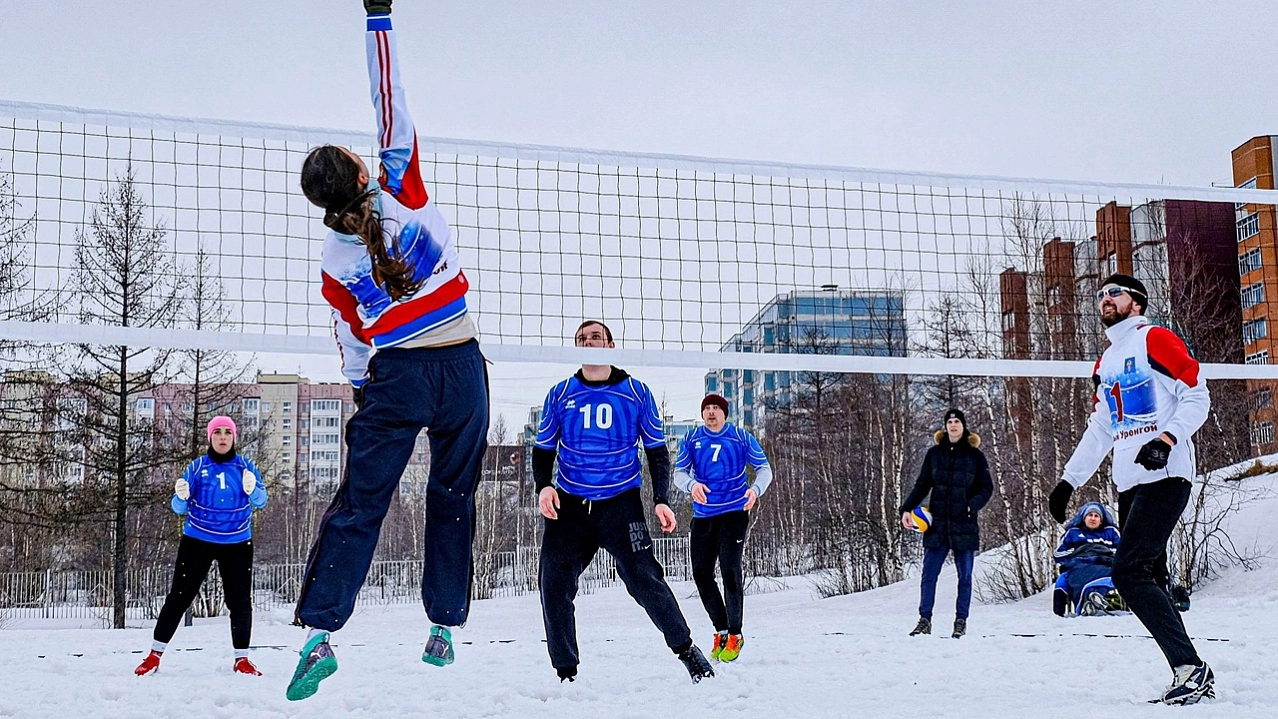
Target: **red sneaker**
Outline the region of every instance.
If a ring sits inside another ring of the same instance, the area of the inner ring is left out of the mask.
[[[233,669],[234,672],[248,675],[259,676],[263,675],[252,663],[247,657],[241,657],[236,660]]]
[[[141,676],[152,673],[157,672],[158,670],[162,654],[152,650],[138,666],[135,670],[136,675]]]

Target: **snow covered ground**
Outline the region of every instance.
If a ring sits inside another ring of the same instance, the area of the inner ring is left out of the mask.
[[[454,637],[460,642],[457,664],[440,670],[418,660],[429,627],[418,606],[372,607],[360,611],[334,641],[341,668],[310,700],[290,704],[283,696],[304,631],[289,625],[285,610],[256,616],[254,660],[266,676],[254,678],[233,675],[227,618],[211,619],[180,629],[156,676],[137,678],[131,672],[150,643],[150,626],[119,631],[55,626],[32,621],[0,632],[0,716],[189,717],[383,717],[413,715],[459,717],[703,717],[716,716],[827,717],[925,716],[970,717],[1164,716],[1181,711],[1204,717],[1269,716],[1278,702],[1278,530],[1271,526],[1278,500],[1270,497],[1248,505],[1231,523],[1234,543],[1273,555],[1258,571],[1233,570],[1196,592],[1185,623],[1218,676],[1218,698],[1188,709],[1148,705],[1171,678],[1161,655],[1133,616],[1056,619],[1046,593],[1011,605],[975,605],[965,639],[906,636],[916,619],[917,580],[851,596],[819,600],[805,579],[791,579],[786,589],[747,597],[746,648],[739,662],[716,666],[719,675],[694,686],[640,609],[620,587],[578,598],[578,621],[583,662],[578,682],[560,685],[547,659],[536,596],[478,601],[470,624]],[[689,582],[674,587],[699,643],[707,652],[711,629]],[[954,570],[946,568],[938,598],[936,624],[941,633],[950,625],[954,594]],[[1278,479],[1272,476],[1246,480],[1252,487],[1278,486]]]

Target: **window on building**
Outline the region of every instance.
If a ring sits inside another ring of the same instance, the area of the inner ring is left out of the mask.
[[[768,372],[764,374],[764,390],[770,392],[776,389],[776,373]]]
[[[1015,326],[1015,312],[1004,312],[1002,316],[1002,328],[1004,332],[1011,331]]]
[[[281,428],[284,430],[292,430],[292,420],[288,418],[281,419]]]
[[[307,446],[309,442],[309,438],[305,436],[301,436],[300,439],[300,445],[303,446]]]
[[[1244,344],[1250,344],[1261,338],[1267,337],[1267,321],[1264,317],[1243,322],[1243,334]]]
[[[337,399],[318,399],[312,401],[311,405],[312,411],[340,411],[341,407],[341,400]]]
[[[745,388],[743,391],[743,403],[748,406],[753,404],[753,388]]]
[[[1254,271],[1260,270],[1262,266],[1262,261],[1261,250],[1259,248],[1250,250],[1239,257],[1239,269],[1240,275],[1245,275]]]
[[[1243,308],[1249,308],[1265,302],[1265,296],[1264,285],[1260,282],[1244,287],[1241,292],[1241,299]]]
[[[259,411],[259,398],[245,398],[243,401],[244,412],[247,414],[252,414]]]
[[[293,443],[291,441],[292,439],[292,435],[284,435],[282,438],[282,446],[289,446]]]
[[[292,412],[292,403],[288,401],[282,402],[282,412],[287,414]]]
[[[299,429],[305,429],[309,428],[309,420],[305,419],[299,419]]]
[[[1272,405],[1272,389],[1266,387],[1258,390],[1253,396],[1253,410],[1269,409]]]
[[[706,382],[706,389],[707,393],[713,393],[717,392],[718,388],[718,381],[717,377],[707,377]]]
[[[267,413],[271,412],[272,408],[272,402],[263,401],[260,405],[261,413]]]
[[[139,412],[150,412],[154,410],[154,398],[138,398],[136,407]]]
[[[1252,442],[1254,446],[1259,446],[1273,443],[1274,439],[1274,427],[1272,422],[1265,421],[1252,426]]]
[[[1108,274],[1113,274],[1118,271],[1117,258],[1116,253],[1109,253],[1105,260],[1108,270]]]
[[[742,423],[746,426],[753,426],[754,415],[753,410],[748,409],[743,411],[743,419]]]
[[[1259,214],[1254,212],[1236,221],[1236,228],[1237,240],[1241,242],[1258,234],[1260,229]]]
[[[1265,365],[1269,364],[1267,350],[1262,350],[1257,352],[1245,355],[1245,364],[1261,365]]]
[[[1237,186],[1241,189],[1254,189],[1257,185],[1257,178],[1254,177]],[[1247,203],[1240,202],[1235,204],[1235,211],[1242,211],[1245,207]]]
[[[722,396],[726,399],[731,399],[733,396],[733,385],[725,384],[723,388]]]

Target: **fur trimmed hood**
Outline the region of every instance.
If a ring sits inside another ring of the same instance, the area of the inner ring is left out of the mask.
[[[966,435],[968,443],[974,448],[979,448],[981,444],[981,439],[977,433],[967,432]],[[934,435],[934,440],[936,444],[940,444],[947,439],[947,432],[944,430],[937,430]]]

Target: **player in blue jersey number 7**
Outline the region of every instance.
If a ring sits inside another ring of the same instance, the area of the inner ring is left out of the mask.
[[[539,570],[540,590],[549,656],[561,680],[573,681],[579,666],[574,603],[580,576],[601,547],[613,557],[619,577],[665,638],[667,644],[684,664],[695,683],[714,672],[692,639],[690,630],[655,558],[640,495],[642,476],[638,445],[646,452],[652,477],[654,509],[664,532],[672,532],[678,524],[667,500],[670,466],[659,410],[648,387],[612,365],[583,365],[581,371],[552,388],[545,401],[533,451],[533,469],[540,510],[545,519]],[[585,321],[573,336],[577,347],[614,348],[612,332],[599,321]]]
[[[347,463],[344,476],[321,522],[308,560],[295,614],[296,622],[311,629],[286,696],[291,700],[309,697],[337,666],[328,638],[349,619],[371,563],[383,521],[421,429],[427,429],[431,455],[427,494],[422,600],[432,625],[421,661],[440,667],[454,659],[452,631],[466,622],[470,598],[475,489],[480,477],[489,419],[487,375],[466,304],[467,280],[460,267],[451,228],[428,196],[421,176],[415,127],[408,113],[397,64],[397,42],[390,20],[390,0],[364,0],[367,17],[366,48],[373,103],[377,110],[380,169],[376,181],[359,157],[344,148],[328,145],[313,149],[302,165],[301,186],[308,200],[325,210],[324,224],[331,230],[324,242],[321,261],[322,293],[331,306],[345,374],[355,388],[357,410],[346,427]]]
[[[744,643],[742,628],[744,596],[742,558],[750,520],[749,513],[772,481],[771,467],[757,439],[750,433],[726,421],[728,401],[717,393],[703,398],[701,412],[705,425],[689,431],[680,444],[675,464],[674,485],[693,496],[693,517],[690,536],[690,549],[693,575],[702,602],[715,628],[712,658],[727,662],[737,660]],[[722,596],[715,580],[716,561],[720,566],[723,583]],[[747,464],[755,470],[755,481],[752,486],[747,479]]]

